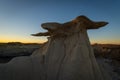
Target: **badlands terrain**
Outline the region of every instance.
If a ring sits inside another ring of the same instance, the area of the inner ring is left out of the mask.
[[[111,75],[114,80],[120,80],[120,45],[108,44],[94,44],[92,45],[94,52],[95,56],[99,64],[103,64],[101,65],[104,66],[108,71],[108,73],[109,71]],[[30,56],[33,52],[41,47],[43,47],[41,46],[45,44],[43,44],[29,43],[27,44],[26,42],[26,44],[18,42],[12,42],[8,43],[0,43],[0,64],[3,64],[8,62],[14,58],[14,57],[25,56]]]

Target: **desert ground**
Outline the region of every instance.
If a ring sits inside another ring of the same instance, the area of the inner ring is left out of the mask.
[[[111,75],[113,79],[114,80],[120,80],[120,45],[110,44],[94,44],[92,45],[94,52],[95,56],[99,64],[103,64],[101,65],[108,70],[108,73],[109,71]],[[30,43],[32,44],[27,43],[29,44],[25,44],[17,42],[12,42],[8,43],[0,43],[0,63],[3,64],[7,63],[8,62],[14,58],[14,57],[25,56],[29,56],[36,50],[40,48],[43,44],[39,44],[33,43],[34,44]]]
[[[8,43],[0,43],[0,63],[5,63],[9,62],[12,58],[22,56],[28,56],[32,54],[32,52],[39,48],[40,48],[41,44],[37,44],[33,43],[29,44],[31,43],[22,44],[24,43],[15,42],[12,42]]]

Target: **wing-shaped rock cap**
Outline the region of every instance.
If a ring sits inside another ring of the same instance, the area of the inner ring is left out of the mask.
[[[49,31],[53,31],[59,28],[60,26],[61,28],[61,24],[59,23],[53,22],[49,22],[51,23],[45,23],[41,24],[41,26],[44,30],[45,29]]]
[[[86,27],[86,29],[97,29],[104,26],[108,24],[108,22],[102,21],[96,22],[91,20],[87,17],[83,15],[81,16],[79,16],[75,18],[72,22],[76,22],[76,23],[80,22],[84,24]]]
[[[50,35],[54,36],[52,35],[58,35],[59,33],[59,35],[63,34],[67,35],[71,33],[73,33],[79,31],[80,28],[91,29],[97,29],[104,26],[108,24],[108,22],[100,21],[101,22],[96,22],[91,20],[87,17],[83,15],[77,17],[73,20],[62,24],[56,22],[52,22],[46,23],[41,24],[42,28],[48,30],[48,32],[43,33],[31,34],[34,36],[52,36]]]

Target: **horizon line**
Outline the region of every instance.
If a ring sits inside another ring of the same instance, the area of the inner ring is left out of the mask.
[[[47,42],[48,41],[44,42],[24,42],[16,41],[12,41],[10,42],[0,42],[1,43],[16,43],[29,44],[43,44]],[[102,44],[115,45],[120,45],[120,44],[112,43],[91,43],[93,42],[89,43],[92,45],[97,44]]]

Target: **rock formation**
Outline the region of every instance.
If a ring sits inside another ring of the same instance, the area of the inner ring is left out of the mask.
[[[111,80],[111,79],[108,74],[102,67],[97,64],[93,51],[90,45],[89,39],[87,33],[87,29],[97,29],[109,23],[105,22],[96,22],[92,21],[85,16],[79,16],[73,20],[62,24],[58,23],[50,22],[52,23],[43,23],[41,26],[45,29],[49,31],[42,33],[32,34],[35,36],[48,36],[48,42],[41,47],[40,49],[35,51],[31,56],[25,57],[19,57],[15,58],[8,63],[6,64],[0,64],[0,80]]]

